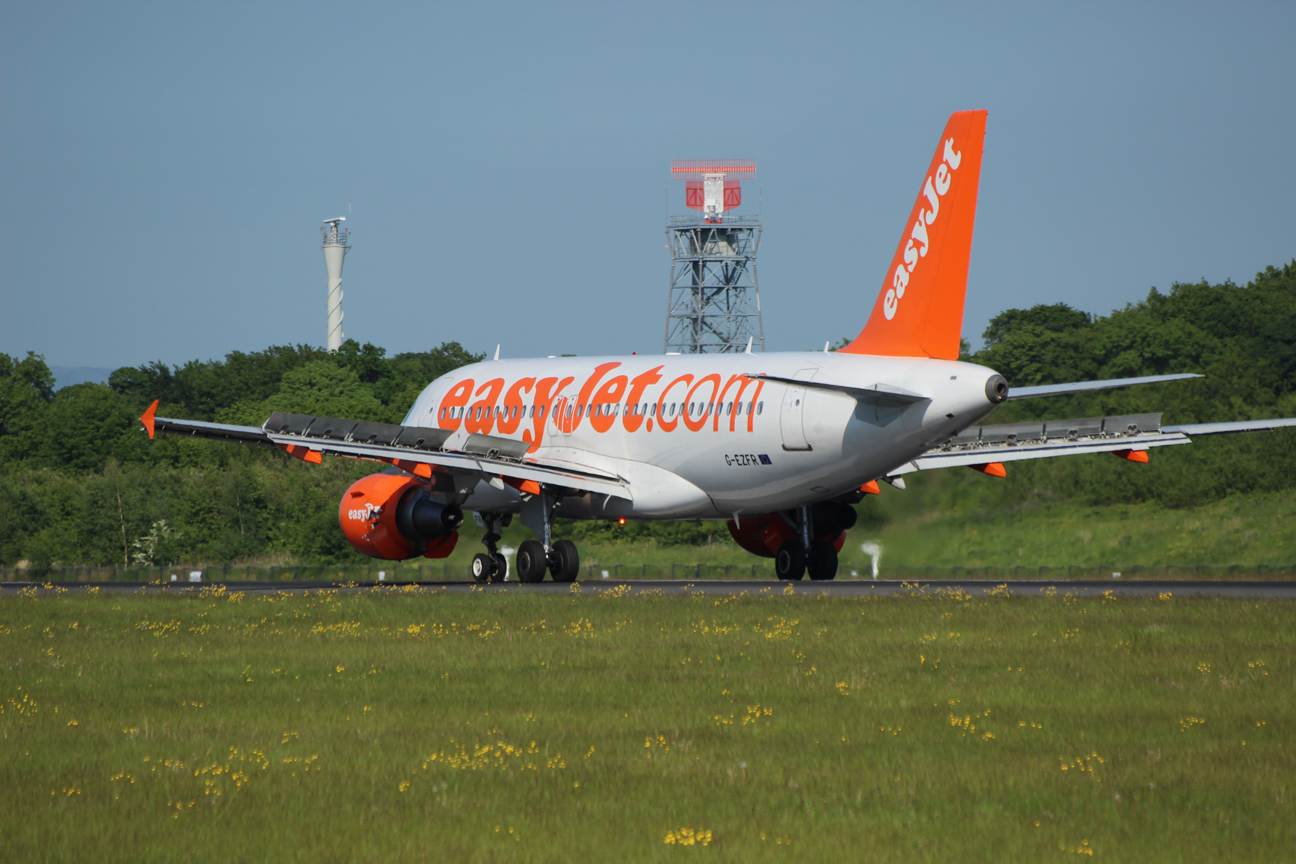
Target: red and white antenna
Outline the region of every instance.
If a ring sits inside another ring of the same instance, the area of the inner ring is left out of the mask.
[[[705,222],[719,224],[725,211],[737,208],[741,203],[741,178],[753,178],[756,171],[755,160],[673,160],[671,170],[673,179],[686,181],[686,207],[701,211]]]

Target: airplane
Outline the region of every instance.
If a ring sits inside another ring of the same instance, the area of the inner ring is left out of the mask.
[[[580,570],[577,546],[552,537],[552,518],[623,520],[725,520],[736,543],[755,555],[773,558],[779,580],[832,579],[859,500],[880,490],[878,480],[903,488],[906,473],[963,465],[1002,478],[1008,462],[1106,451],[1132,462],[1147,462],[1149,450],[1209,435],[1296,427],[1296,418],[1163,427],[1159,414],[1069,419],[987,426],[978,424],[1007,401],[1198,377],[1178,374],[1014,388],[997,371],[958,359],[987,111],[956,111],[944,128],[869,318],[856,339],[834,352],[736,353],[519,359],[495,359],[456,369],[428,384],[399,425],[274,412],[260,428],[157,417],[155,401],[141,419],[146,431],[274,446],[310,464],[335,455],[389,466],[352,484],[339,505],[340,528],[355,550],[377,559],[445,558],[454,550],[465,511],[474,512],[488,531],[470,569],[475,581],[501,581],[508,571],[496,541],[515,515],[535,534],[516,551],[517,580],[573,582]]]

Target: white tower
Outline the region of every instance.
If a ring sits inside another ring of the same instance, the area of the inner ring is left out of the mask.
[[[322,245],[327,272],[327,350],[338,351],[345,339],[342,327],[343,317],[341,306],[343,295],[341,287],[344,257],[349,249],[349,230],[339,224],[345,221],[345,216],[324,221],[322,229],[323,239]]]

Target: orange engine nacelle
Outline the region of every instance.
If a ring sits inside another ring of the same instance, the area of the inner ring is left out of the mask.
[[[370,557],[389,560],[404,560],[421,555],[428,558],[445,558],[452,552],[457,542],[457,530],[463,522],[463,513],[457,506],[442,504],[434,499],[417,479],[395,474],[375,474],[363,478],[352,485],[344,495],[340,505],[339,518],[344,536],[356,550]]]
[[[786,540],[798,537],[798,532],[779,512],[750,517],[741,517],[741,528],[732,519],[727,521],[727,526],[735,542],[748,552],[763,557],[775,557],[779,546]],[[830,540],[838,553],[842,549],[846,536],[846,530],[855,525],[857,512],[849,505],[825,503],[811,506],[811,522],[816,540]]]

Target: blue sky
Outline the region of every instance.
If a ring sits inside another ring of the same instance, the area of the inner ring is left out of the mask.
[[[353,239],[344,277],[346,335],[398,352],[425,350],[447,340],[509,356],[662,351],[669,264],[662,234],[665,213],[683,211],[683,187],[666,179],[671,158],[756,158],[761,179],[745,187],[744,212],[761,206],[765,237],[758,261],[768,350],[813,349],[863,327],[944,122],[954,109],[988,108],[989,120],[964,332],[975,341],[989,317],[1008,307],[1060,302],[1103,314],[1176,281],[1239,281],[1296,257],[1296,62],[1296,4],[641,4],[5,3],[0,14],[0,352],[42,352],[51,364],[115,367],[158,359],[172,363],[325,338],[325,278],[317,224],[350,208]]]

